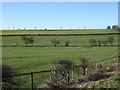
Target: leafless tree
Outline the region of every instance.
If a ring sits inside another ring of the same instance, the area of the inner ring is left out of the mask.
[[[65,46],[69,46],[70,42],[71,41],[67,40],[65,42]]]
[[[107,40],[111,45],[112,46],[113,46],[114,38],[111,36],[110,35],[107,39]]]
[[[54,44],[55,48],[57,44],[60,44],[60,41],[56,39],[52,39],[51,42]]]

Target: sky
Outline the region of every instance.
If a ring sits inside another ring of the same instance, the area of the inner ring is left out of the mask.
[[[118,2],[3,2],[2,5],[2,29],[13,29],[13,25],[17,30],[18,28],[22,29],[26,28],[27,29],[34,29],[36,26],[36,29],[45,29],[43,28],[52,29],[60,29],[60,27],[65,28],[71,28],[82,29],[85,27],[89,29],[105,29],[108,25],[112,26],[113,25],[117,25],[118,23]]]

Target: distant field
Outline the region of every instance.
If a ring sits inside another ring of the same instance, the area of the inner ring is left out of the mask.
[[[116,33],[118,32],[114,30],[102,29],[71,29],[73,30],[67,29],[69,30],[45,30],[47,31],[43,30],[2,30],[2,34],[0,35],[11,35],[24,34],[98,34],[101,33],[99,34],[104,33]]]
[[[72,47],[81,46],[90,45],[89,40],[91,39],[102,40],[106,40],[109,36],[113,36],[114,40],[114,45],[118,45],[118,35],[103,35],[105,36],[101,35],[97,36],[93,35],[94,36],[33,36],[34,40],[35,41],[33,45],[36,46],[47,47],[51,47],[55,46],[51,43],[51,40],[55,38],[60,41],[60,44],[56,46],[61,46],[61,47],[65,46],[65,41],[68,40],[70,41],[70,46]],[[10,46],[18,44],[21,46],[22,45],[23,47],[23,45],[25,46],[26,44],[21,39],[22,36],[12,36],[8,37],[2,37],[2,45],[6,46]],[[110,45],[109,43],[108,45]]]

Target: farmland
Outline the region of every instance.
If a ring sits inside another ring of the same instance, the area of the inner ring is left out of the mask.
[[[93,34],[106,33],[117,33],[117,32],[113,30],[103,29],[75,29],[69,30],[71,29],[64,29],[66,30],[62,29],[64,30],[6,30],[2,31],[2,35],[16,35],[21,34],[19,35],[26,34]]]
[[[34,71],[46,70],[55,66],[53,63],[54,62],[57,60],[68,59],[76,63],[77,64],[79,64],[79,59],[83,57],[88,58],[90,58],[89,61],[94,61],[99,60],[113,56],[117,56],[118,54],[118,35],[102,35],[96,36],[98,35],[95,35],[91,36],[33,36],[33,37],[35,41],[32,47],[27,47],[23,40],[22,41],[21,36],[14,36],[6,37],[2,37],[2,62],[6,64],[10,65],[16,68],[18,74],[19,73],[25,73],[29,72]],[[21,31],[9,31],[6,30],[2,31],[2,35],[25,34],[67,34],[88,34],[107,33],[116,33],[116,31],[108,30],[76,30],[56,31]],[[100,46],[96,46],[90,47],[89,39],[104,40],[105,40],[110,36],[111,36],[114,38],[114,42],[112,47],[108,42],[108,46],[103,46],[105,45]],[[60,41],[60,44],[55,47],[54,46],[51,42],[52,38],[53,39],[55,38]],[[70,41],[70,44],[67,48],[65,45],[65,41],[68,40]],[[27,79],[26,80],[26,84],[22,87],[29,87],[29,85]],[[40,82],[42,81],[38,81],[36,82]]]

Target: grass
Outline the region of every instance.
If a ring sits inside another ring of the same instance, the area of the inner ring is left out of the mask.
[[[119,84],[120,82],[120,76],[116,75],[118,76],[110,76],[110,77],[105,79],[101,79],[97,81],[87,82],[89,83],[84,86],[80,87],[78,85],[78,88],[94,88],[98,89],[107,88],[120,88]]]
[[[89,60],[94,61],[99,60],[110,57],[110,56],[114,56],[118,55],[118,48],[116,47],[105,47],[107,48],[99,47],[90,48],[76,47],[43,47],[25,47],[3,47],[3,60],[2,58],[3,63],[5,63],[15,67],[19,74],[20,73],[25,73],[33,71],[38,71],[45,70],[51,68],[55,66],[53,63],[54,61],[62,59],[69,59],[73,61],[77,64],[79,64],[79,58],[83,57],[90,58],[92,58]],[[28,76],[23,77],[25,78],[21,77],[26,83],[27,81],[27,86],[25,83],[23,87],[31,87],[30,86],[30,84],[28,82],[30,82],[30,80]],[[42,78],[36,79],[39,82],[35,83],[37,84],[43,81],[41,80],[46,80]],[[45,76],[44,77],[46,77],[46,79],[49,75]],[[39,76],[42,77],[43,77],[43,76]],[[38,75],[40,75],[39,73]]]
[[[99,60],[118,55],[118,47],[116,46],[115,45],[118,45],[118,35],[103,35],[105,36],[99,35],[101,36],[34,36],[34,38],[35,42],[33,47],[25,47],[25,45],[23,41],[21,40],[21,36],[2,37],[2,46],[3,44],[2,51],[2,62],[6,64],[8,64],[16,68],[16,69],[19,74],[34,71],[38,71],[45,70],[51,68],[55,66],[53,63],[54,61],[62,59],[69,59],[76,63],[77,64],[79,64],[79,59],[83,57],[90,58],[91,58],[90,61],[94,61]],[[74,30],[59,31],[53,30],[55,31],[21,31],[10,31],[4,30],[2,34],[4,35],[13,34],[35,34],[41,33],[39,34],[67,34],[65,33],[70,34],[93,33],[112,33],[117,31],[105,30],[82,30],[78,30],[72,31]],[[86,45],[89,45],[89,39],[91,39],[102,40],[107,39],[108,36],[113,36],[115,40],[114,43],[114,45],[113,47],[108,44],[110,46],[106,47],[102,47],[104,46],[99,47],[87,48]],[[47,74],[36,74],[34,78],[35,80],[35,86],[37,86],[49,77],[49,74],[45,73]],[[30,77],[28,76],[24,76],[22,77],[21,77],[24,84],[22,87],[27,88],[25,87],[30,87]],[[51,42],[51,39],[53,39],[55,38],[61,41],[61,43],[56,47],[55,48]],[[65,41],[68,40],[70,41],[70,45],[69,47],[65,47],[65,45],[64,41]],[[16,44],[19,44],[19,46],[15,47],[13,47],[13,45],[16,46]]]
[[[55,38],[60,41],[60,44],[57,46],[65,46],[65,41],[68,40],[70,41],[70,46],[81,46],[90,45],[89,42],[90,39],[102,40],[106,40],[109,36],[113,36],[114,40],[114,45],[118,45],[118,35],[103,35],[105,36],[100,35],[98,36],[35,36],[33,37],[35,41],[34,46],[43,46],[50,47],[54,45],[51,43],[51,40]],[[25,45],[24,41],[21,40],[21,36],[10,36],[12,37],[7,38],[9,37],[2,37],[2,45],[15,45],[17,44],[21,45]]]
[[[5,35],[11,35],[24,34],[93,34],[106,33],[116,33],[118,32],[114,30],[102,29],[70,29],[72,30],[68,29],[64,29],[66,30],[46,30],[48,31],[42,30],[2,30],[2,33],[0,34]]]
[[[118,55],[118,48],[116,47],[105,47],[107,48],[99,47],[90,48],[76,47],[50,47],[52,48],[46,47],[26,47],[3,47],[3,63],[9,64],[15,67],[19,70],[19,73],[24,73],[34,71],[36,71],[48,69],[53,66],[55,66],[52,63],[57,60],[62,59],[69,59],[77,63],[79,62],[79,58],[83,57],[90,58],[94,61],[110,57],[110,56],[114,56]]]

